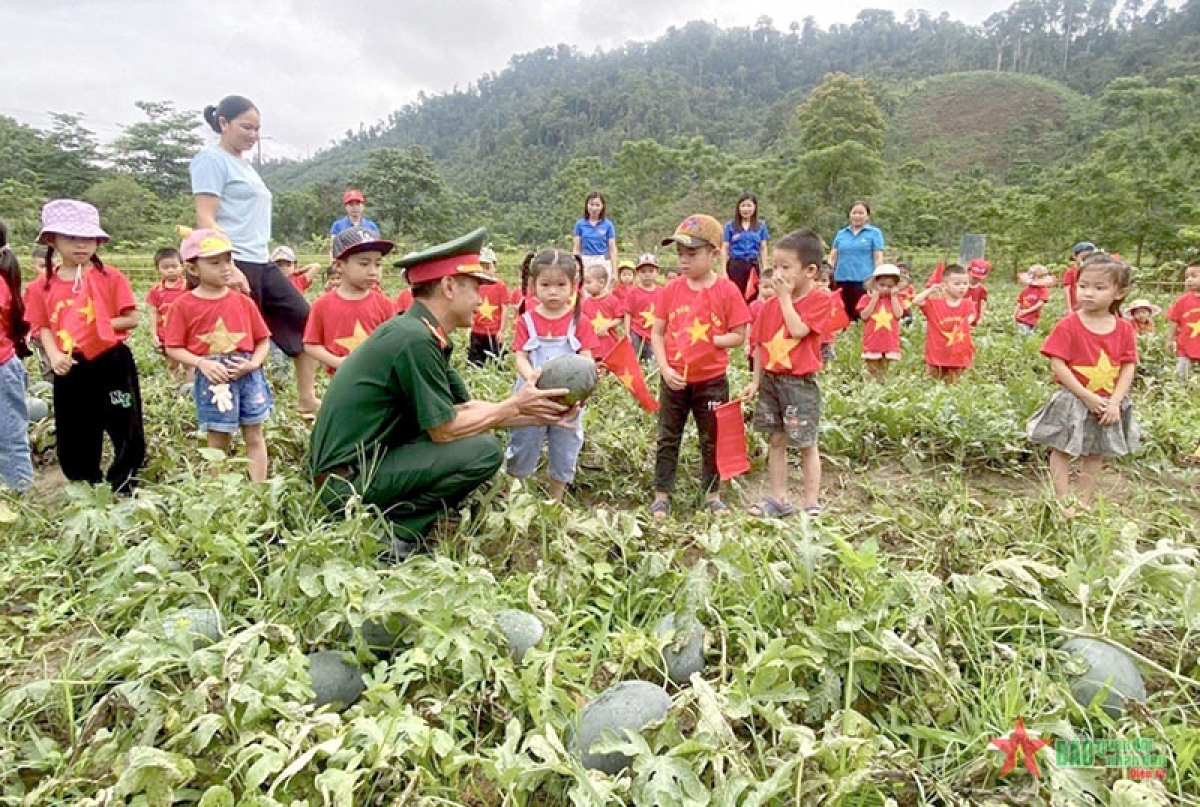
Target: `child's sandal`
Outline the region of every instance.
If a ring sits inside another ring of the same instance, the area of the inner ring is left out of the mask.
[[[728,507],[721,499],[712,499],[706,501],[705,508],[711,513],[717,514],[730,512]]]
[[[751,506],[748,510],[749,514],[756,517],[773,518],[783,518],[788,517],[794,514],[794,507],[790,504],[781,503],[770,496],[765,496],[756,504]]]
[[[656,500],[650,505],[649,512],[655,521],[664,521],[669,515],[669,502],[665,500]]]

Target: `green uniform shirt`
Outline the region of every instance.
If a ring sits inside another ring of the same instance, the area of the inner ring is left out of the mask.
[[[383,323],[339,367],[326,390],[311,437],[310,471],[315,474],[348,466],[358,466],[365,460],[421,438],[429,429],[447,423],[455,417],[455,405],[470,400],[465,384],[449,363],[452,347],[435,318],[419,299],[408,311]]]

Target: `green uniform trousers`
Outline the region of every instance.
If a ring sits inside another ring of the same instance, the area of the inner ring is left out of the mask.
[[[499,441],[491,434],[481,434],[447,443],[434,443],[427,436],[415,442],[395,447],[370,464],[356,470],[348,480],[332,473],[321,488],[320,499],[332,511],[341,510],[352,495],[360,495],[365,503],[379,507],[394,527],[396,537],[411,541],[423,538],[431,530],[440,514],[456,506],[497,472],[502,464],[503,452]]]

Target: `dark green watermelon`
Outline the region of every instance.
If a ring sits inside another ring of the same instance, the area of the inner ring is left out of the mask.
[[[522,661],[526,651],[539,643],[544,636],[545,630],[540,620],[534,614],[514,609],[503,609],[494,614],[498,627],[508,643],[511,657],[516,662]]]
[[[581,762],[585,768],[601,770],[609,774],[617,774],[633,760],[619,752],[603,754],[591,752],[592,745],[606,733],[613,732],[620,738],[625,730],[637,732],[650,723],[661,720],[667,715],[671,705],[671,698],[663,688],[655,684],[638,680],[629,680],[615,684],[587,704],[580,716],[574,743],[581,756]]]
[[[308,656],[310,676],[314,693],[313,704],[318,707],[333,703],[338,710],[354,704],[365,689],[361,669],[355,664],[345,661],[341,652],[333,651],[321,651],[312,653]]]
[[[1063,649],[1074,656],[1081,657],[1086,668],[1082,674],[1072,679],[1071,690],[1075,699],[1086,708],[1099,693],[1105,693],[1101,708],[1116,720],[1122,714],[1125,700],[1129,699],[1144,702],[1147,696],[1143,679],[1131,658],[1119,648],[1103,641],[1082,637],[1075,637],[1066,642]]]
[[[49,408],[47,404],[39,398],[33,397],[26,397],[26,403],[29,422],[34,423],[44,420],[49,414]]]
[[[569,389],[568,394],[561,399],[563,403],[569,406],[586,400],[594,391],[598,382],[598,376],[594,360],[583,356],[572,354],[556,357],[546,362],[541,368],[541,373],[536,386],[541,389]]]
[[[662,649],[662,656],[670,679],[677,684],[687,683],[693,673],[700,672],[704,666],[704,643],[705,633],[703,625],[693,617],[685,617],[677,623],[675,614],[671,613],[662,618],[655,626],[653,632],[656,637],[671,636],[672,642]]]

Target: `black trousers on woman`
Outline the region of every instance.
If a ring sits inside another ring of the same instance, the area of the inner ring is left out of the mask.
[[[747,297],[746,293],[751,275],[759,271],[759,265],[757,260],[740,259],[731,257],[728,261],[726,269],[727,275],[738,287],[747,302],[758,298],[757,288],[754,294]]]
[[[852,322],[860,319],[860,315],[857,309],[858,302],[866,293],[864,283],[851,281],[835,281],[834,288],[842,290],[842,298],[847,315]]]
[[[71,481],[84,481],[95,484],[106,480],[118,494],[130,492],[135,483],[134,477],[144,463],[146,450],[139,380],[133,356],[127,345],[118,344],[90,361],[79,354],[74,356],[76,363],[66,375],[54,377],[53,396],[58,458],[64,476]],[[105,433],[112,440],[114,459],[106,474],[102,474],[100,464]]]
[[[670,493],[675,487],[679,453],[684,429],[690,412],[696,423],[702,464],[701,485],[706,494],[716,489],[719,483],[716,463],[717,427],[716,408],[729,401],[728,377],[723,374],[716,378],[688,385],[676,392],[662,382],[660,390],[655,475],[655,490]]]

